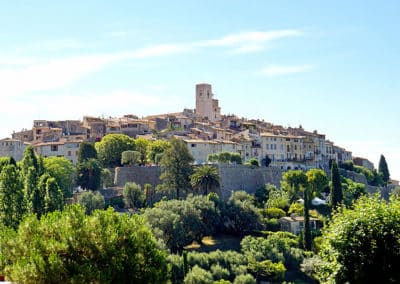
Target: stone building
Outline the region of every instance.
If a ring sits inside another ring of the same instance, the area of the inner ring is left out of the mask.
[[[213,99],[214,94],[212,92],[212,87],[210,84],[201,84],[196,84],[196,116],[199,118],[214,122],[221,120],[221,116],[219,104],[218,100]]]
[[[0,157],[12,157],[15,159],[14,160],[18,161],[22,160],[23,154],[26,147],[26,144],[20,140],[14,139],[6,138],[0,140]]]
[[[69,160],[75,165],[76,165],[78,158],[78,153],[80,145],[82,141],[74,141],[60,140],[62,141],[50,142],[44,142],[33,145],[35,150],[38,155],[45,157],[53,157],[51,156],[60,157],[64,157]]]

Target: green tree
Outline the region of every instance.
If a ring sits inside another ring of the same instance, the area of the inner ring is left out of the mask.
[[[157,164],[160,162],[162,155],[166,149],[170,147],[170,145],[169,141],[163,140],[156,140],[151,142],[150,142],[147,147],[147,158],[149,162]]]
[[[193,188],[199,188],[201,189],[203,194],[206,195],[211,191],[211,189],[219,186],[219,177],[218,172],[216,168],[208,165],[202,165],[204,166],[195,167],[194,172],[190,177],[190,182]]]
[[[32,167],[37,171],[37,175],[39,176],[43,173],[43,169],[41,166],[40,158],[37,156],[32,145],[30,145],[25,148],[22,161],[21,160],[21,165],[22,173],[25,177],[27,173],[29,168]]]
[[[319,254],[323,261],[318,270],[318,277],[321,282],[352,283],[396,283],[400,278],[400,271],[396,264],[400,262],[400,200],[391,200],[388,202],[380,200],[378,196],[368,197],[365,196],[360,198],[355,204],[353,209],[344,208],[333,215],[331,223],[323,230],[321,249]]]
[[[62,210],[64,206],[64,198],[63,193],[58,185],[58,184],[55,178],[51,177],[46,180],[45,194],[44,199],[45,208],[45,212],[51,212],[57,210]]]
[[[0,223],[6,226],[9,226],[15,228],[17,227],[22,216],[25,212],[24,203],[24,199],[23,186],[17,169],[15,165],[10,164],[4,167],[0,174]]]
[[[378,172],[382,174],[382,178],[384,183],[387,184],[390,180],[390,175],[387,163],[385,158],[384,155],[381,155],[380,157],[378,169]]]
[[[284,173],[282,177],[281,188],[288,192],[290,196],[290,201],[292,202],[297,200],[300,196],[300,192],[303,192],[305,187],[307,184],[307,177],[305,173],[301,170],[289,170]]]
[[[330,197],[329,204],[332,210],[341,205],[343,201],[343,194],[340,176],[337,164],[334,160],[332,163],[331,170],[331,178]]]
[[[159,249],[154,238],[141,217],[136,215],[131,217],[117,213],[110,209],[105,211],[97,210],[90,215],[85,215],[85,208],[75,205],[61,212],[57,211],[48,214],[39,220],[34,216],[26,217],[16,232],[9,231],[0,238],[0,249],[2,260],[0,269],[15,283],[167,283],[167,266],[165,253]]]
[[[134,139],[126,135],[122,134],[109,134],[104,136],[100,142],[95,142],[95,147],[97,151],[99,161],[100,161],[103,167],[112,167],[121,166],[121,156],[122,152],[129,150],[135,150],[135,144]]]
[[[141,186],[133,182],[129,182],[127,183],[126,183],[123,189],[123,198],[125,206],[125,207],[130,208],[140,208],[144,207],[146,199],[146,197],[144,193],[141,188]]]
[[[325,189],[328,184],[328,180],[324,171],[319,169],[311,169],[306,172],[307,180],[307,184],[309,184],[305,187],[304,198],[304,223],[303,236],[304,248],[307,250],[311,250],[312,242],[311,230],[310,225],[310,216],[309,212],[311,205],[311,201],[314,196],[317,195]]]
[[[246,165],[249,165],[254,167],[258,167],[260,166],[259,162],[256,158],[253,158],[249,159],[246,163]]]
[[[176,198],[180,199],[180,194],[182,191],[184,192],[191,188],[190,181],[190,176],[192,173],[192,168],[191,164],[194,160],[187,147],[184,142],[173,137],[170,142],[171,145],[172,146],[165,150],[164,154],[161,160],[161,169],[162,173],[160,178],[163,182],[163,187],[169,190],[176,192]]]
[[[242,164],[242,158],[240,154],[235,152],[233,152],[232,154],[231,152],[230,161],[231,163],[236,164]]]
[[[97,159],[97,152],[93,143],[87,142],[82,142],[79,147],[78,154],[78,163],[81,163],[87,160],[92,159]]]
[[[96,191],[96,192],[88,190],[90,191],[81,192],[78,196],[78,200],[77,198],[78,203],[86,209],[85,211],[87,215],[90,215],[94,210],[98,209],[102,210],[105,206],[105,201],[104,197],[100,192]]]
[[[113,177],[112,179],[112,174],[110,170],[106,168],[103,168],[101,171],[101,183],[103,187],[103,188],[112,187],[114,184]]]
[[[128,151],[123,151],[121,154],[121,165],[127,165],[131,166],[136,165],[141,162],[140,161],[141,153],[137,151],[127,150]]]
[[[261,228],[261,216],[258,210],[254,205],[254,201],[252,196],[243,191],[235,191],[221,209],[221,214],[223,219],[224,225],[224,230],[229,233],[239,235],[243,235],[248,234]]]
[[[147,221],[150,225],[156,237],[160,240],[174,253],[182,250],[184,246],[190,244],[194,241],[200,242],[205,232],[205,226],[201,219],[201,212],[190,203],[183,200],[175,200],[164,201],[158,202],[154,208],[149,208],[145,210],[144,215]]]
[[[38,187],[38,181],[39,177],[37,176],[37,172],[33,166],[32,166],[28,168],[26,175],[23,182],[24,184],[24,200],[26,211],[29,213],[33,213],[33,204],[34,192],[37,191]]]
[[[69,160],[64,157],[49,157],[43,159],[45,170],[46,172],[56,179],[57,183],[60,187],[63,193],[64,197],[72,197],[72,192],[74,181],[73,176],[74,178],[75,169],[73,165]]]
[[[85,161],[77,164],[77,185],[82,187],[84,189],[96,190],[100,187],[101,177],[101,173],[102,169],[99,162],[95,159],[89,159]]]
[[[142,138],[138,138],[134,140],[135,146],[135,150],[139,152],[140,154],[139,159],[140,165],[144,165],[146,164],[147,156],[147,150],[150,144],[150,142],[148,139]]]
[[[184,284],[214,284],[213,277],[211,273],[211,272],[205,270],[196,265],[187,274],[184,279]]]

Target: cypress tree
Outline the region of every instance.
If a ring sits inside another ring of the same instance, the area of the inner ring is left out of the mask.
[[[382,178],[385,185],[389,182],[390,178],[390,175],[387,163],[385,158],[382,154],[380,157],[379,163],[378,172],[382,174]]]
[[[12,165],[5,166],[0,174],[0,221],[3,225],[8,226],[15,228],[17,227],[24,213],[23,194],[22,185],[19,174],[16,167]]]
[[[78,153],[78,162],[81,163],[90,159],[97,159],[97,152],[95,148],[93,143],[87,142],[82,142],[80,145]]]
[[[330,205],[331,209],[335,208],[342,203],[343,199],[343,193],[340,178],[340,176],[337,164],[334,160],[332,163],[331,172],[331,178],[330,199]]]
[[[305,250],[311,250],[312,242],[311,230],[310,225],[310,215],[309,213],[311,200],[310,199],[310,195],[309,190],[310,192],[309,186],[305,186],[304,191],[304,221],[303,226],[304,224],[303,235],[303,245]]]
[[[57,183],[55,178],[51,177],[46,180],[46,191],[44,199],[45,207],[45,212],[51,212],[57,210],[62,210],[64,205],[64,201],[63,194],[60,188]]]

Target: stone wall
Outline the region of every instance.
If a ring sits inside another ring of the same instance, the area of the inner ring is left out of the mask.
[[[368,183],[366,177],[362,174],[357,173],[355,172],[342,169],[339,169],[340,175],[345,176],[343,177],[349,178],[354,181],[360,183],[367,185]]]
[[[159,178],[161,173],[160,167],[156,166],[147,166],[143,167],[139,166],[133,166],[131,167],[118,167],[115,169],[114,184],[117,187],[124,187],[125,183],[130,182],[134,182],[142,186],[147,183],[151,184],[154,188],[161,183]]]
[[[226,199],[230,197],[232,190],[244,190],[250,193],[254,193],[256,189],[263,186],[267,183],[271,183],[280,186],[280,181],[282,176],[282,172],[279,168],[268,167],[252,168],[248,166],[240,165],[226,165],[217,165],[220,178],[220,187],[217,191],[221,198]],[[145,183],[151,183],[154,189],[161,182],[159,178],[161,171],[160,167],[155,166],[146,167],[132,166],[134,167],[119,167],[115,169],[114,183],[116,187],[123,187],[126,182],[135,182],[143,187]]]
[[[235,165],[223,164],[218,166],[218,168],[220,179],[220,187],[218,193],[222,199],[228,199],[232,191],[243,190],[249,193],[253,193],[260,187],[265,186],[266,183],[271,183],[279,187],[282,176],[282,172],[279,168],[271,167],[265,167],[253,168],[249,166],[239,165]]]

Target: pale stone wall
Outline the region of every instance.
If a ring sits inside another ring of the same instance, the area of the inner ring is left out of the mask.
[[[156,166],[140,167],[142,166],[135,166],[131,167],[117,167],[115,170],[114,184],[118,187],[124,187],[126,182],[134,182],[142,186],[147,183],[151,184],[155,188],[157,184],[161,184],[159,177],[161,173],[160,167]]]
[[[259,188],[263,186],[267,183],[271,183],[279,187],[282,176],[282,172],[279,168],[271,167],[265,167],[253,168],[248,166],[240,165],[235,165],[223,164],[218,166],[218,168],[220,179],[220,188],[218,191],[218,193],[222,199],[228,199],[232,191],[243,190],[249,193],[253,193]]]
[[[263,186],[267,183],[271,183],[277,185],[279,188],[282,172],[279,168],[268,167],[252,168],[248,166],[240,165],[217,165],[220,177],[220,187],[217,191],[221,198],[226,199],[230,197],[232,190],[244,190],[250,193],[254,193],[256,189]],[[146,182],[152,184],[153,188],[161,182],[159,178],[161,171],[160,167],[155,166],[145,167],[133,166],[135,167],[119,167],[115,169],[115,175],[114,184],[118,187],[123,187],[126,182],[135,182],[143,187]]]

